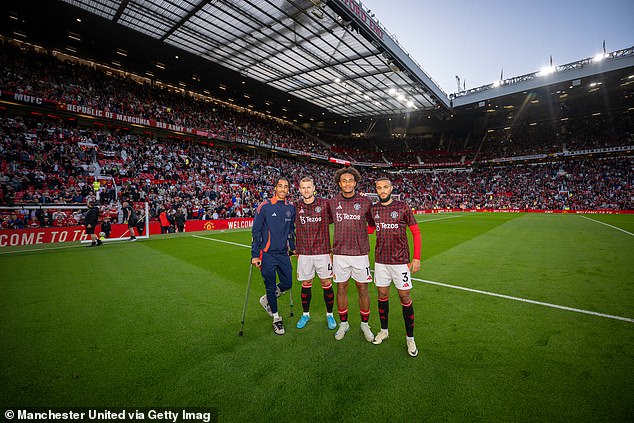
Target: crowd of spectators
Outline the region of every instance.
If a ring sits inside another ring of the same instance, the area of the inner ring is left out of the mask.
[[[329,155],[329,148],[291,125],[247,110],[241,110],[201,95],[197,95],[163,84],[153,84],[149,80],[125,76],[70,60],[62,60],[53,54],[37,52],[31,49],[14,47],[8,44],[0,44],[0,62],[4,65],[0,74],[0,90],[34,96],[55,102],[87,107],[106,112],[116,113],[206,131],[216,138],[233,141],[242,140],[325,155]]]
[[[319,139],[287,124],[180,91],[135,80],[71,61],[62,61],[49,54],[28,52],[4,44],[0,50],[3,68],[0,74],[0,90],[42,97],[57,102],[68,103],[206,130],[216,138],[232,141],[241,140],[330,156],[332,152],[353,162],[389,164],[467,162],[477,155],[481,159],[464,171],[429,171],[393,173],[397,190],[413,207],[420,209],[471,208],[571,209],[632,209],[632,157],[568,159],[551,163],[512,165],[493,167],[481,163],[486,158],[630,144],[631,133],[602,117],[573,123],[555,142],[545,145],[533,141],[550,136],[536,127],[514,132],[521,134],[512,139],[495,133],[485,142],[448,139],[441,134],[430,137],[410,136],[387,140],[335,137]],[[284,174],[296,183],[304,174],[313,176],[322,196],[329,197],[338,191],[331,180],[335,165],[324,162],[292,159],[260,149],[245,149],[242,144],[233,142],[217,145],[172,139],[156,139],[147,132],[137,133],[98,126],[83,128],[64,120],[35,117],[26,118],[5,111],[0,117],[0,200],[3,205],[84,203],[88,197],[95,196],[93,181],[100,181],[99,200],[103,212],[116,222],[121,220],[121,201],[126,198],[137,204],[149,202],[151,219],[166,211],[169,216],[184,215],[189,219],[215,219],[252,216],[257,205],[271,193],[271,184],[276,175]],[[82,222],[81,212],[65,212],[44,209],[2,214],[2,227],[61,226]],[[365,171],[360,191],[373,192],[372,180],[382,172],[394,172],[390,169]],[[601,126],[611,126],[612,131],[601,131]]]
[[[103,214],[111,217],[114,222],[121,221],[120,205],[123,198],[138,204],[149,202],[151,219],[166,211],[170,216],[181,212],[189,219],[215,219],[253,216],[254,208],[272,192],[272,182],[277,174],[285,174],[296,184],[303,175],[313,175],[321,196],[330,197],[338,191],[331,180],[335,165],[297,160],[274,154],[242,149],[232,146],[216,146],[180,140],[155,140],[148,136],[67,127],[63,122],[4,115],[0,120],[0,193],[3,205],[28,204],[83,203],[90,196],[94,196],[93,182],[100,179],[99,200]],[[632,209],[634,193],[633,159],[629,157],[576,159],[532,165],[476,166],[460,171],[391,172],[398,193],[413,207],[418,209],[475,208],[563,209]],[[62,226],[81,222],[80,212],[66,213],[44,210],[5,213],[2,226],[10,228],[33,226]],[[394,170],[367,170],[359,187],[362,192],[374,192],[372,181],[380,175]],[[299,198],[296,190],[290,197]]]

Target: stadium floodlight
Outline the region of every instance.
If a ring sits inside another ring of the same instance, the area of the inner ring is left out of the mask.
[[[556,70],[554,66],[547,66],[545,67],[544,67],[539,71],[537,75],[540,76],[546,76],[551,74],[555,72],[555,70]]]
[[[406,101],[408,102],[406,103],[409,108],[414,108],[415,106],[413,101],[412,100],[408,100],[410,101]]]
[[[501,84],[502,86],[502,81],[498,80],[497,80],[495,81],[494,81],[492,85],[493,85],[494,88],[496,88],[500,86]]]
[[[335,78],[334,81],[336,83],[340,83],[341,81],[341,79],[339,78]]]
[[[607,54],[603,53],[600,53],[593,57],[592,61],[596,63],[600,62],[605,58],[607,57]]]

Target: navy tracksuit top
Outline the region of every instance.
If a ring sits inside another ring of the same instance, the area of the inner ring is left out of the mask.
[[[275,255],[279,254],[288,255],[288,250],[295,250],[295,228],[294,224],[296,211],[295,206],[286,200],[282,201],[275,196],[262,202],[256,212],[254,218],[252,232],[252,258],[261,258],[264,252]]]

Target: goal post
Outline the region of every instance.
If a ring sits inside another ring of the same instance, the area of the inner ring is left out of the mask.
[[[88,207],[84,204],[76,203],[70,204],[65,203],[61,204],[29,204],[9,206],[0,206],[0,222],[6,217],[19,217],[21,229],[6,228],[11,231],[14,238],[28,240],[35,237],[39,243],[78,242],[82,244],[91,242],[90,237],[85,235],[84,218]],[[149,202],[143,202],[143,214],[138,218],[144,222],[144,235],[138,235],[136,239],[150,239]],[[126,240],[129,230],[118,225],[113,230],[113,238],[103,238],[101,242],[110,242]],[[100,212],[97,236],[101,231],[101,224],[108,213]],[[19,241],[27,244],[32,241]],[[37,236],[31,236],[35,230]],[[23,245],[21,244],[9,244],[13,245]],[[40,213],[44,211],[48,213]]]
[[[149,203],[145,201],[144,206],[144,215],[143,215],[145,231],[145,235],[141,236],[141,235],[135,237],[138,239],[150,239],[149,212]],[[113,238],[106,238],[102,239],[99,237],[103,243],[111,242],[122,241],[128,240],[127,235],[129,235],[129,229],[126,229],[119,237]],[[87,239],[85,240],[79,241],[83,244],[87,243],[91,243],[91,239]]]

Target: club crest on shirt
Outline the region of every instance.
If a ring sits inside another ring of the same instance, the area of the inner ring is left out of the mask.
[[[290,218],[292,213],[290,212],[292,211],[288,210],[286,212],[286,217],[289,217]]]
[[[392,211],[390,215],[392,218],[393,219],[397,219],[398,217],[398,212],[396,211]]]
[[[318,206],[314,209],[315,213],[321,213],[322,209],[320,206]]]
[[[361,209],[361,205],[359,203],[355,203],[354,205],[354,209],[355,211],[359,211]]]

